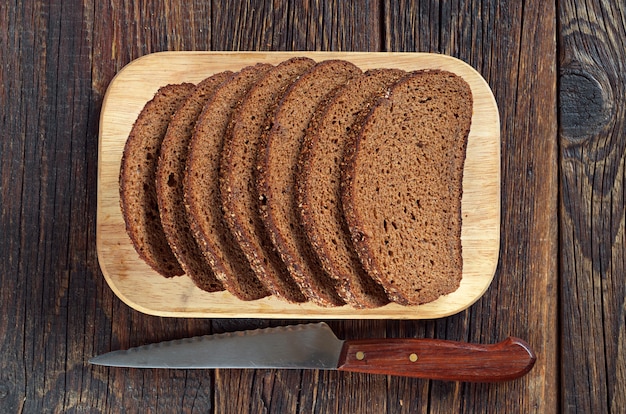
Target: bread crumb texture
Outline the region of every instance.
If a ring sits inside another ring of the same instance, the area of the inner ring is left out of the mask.
[[[351,234],[362,262],[370,274],[383,285],[392,299],[400,303],[415,305],[431,301],[458,288],[462,274],[462,259],[460,242],[462,182],[465,153],[472,112],[471,92],[466,82],[459,77],[448,72],[426,71],[414,73],[393,87],[388,98],[381,98],[369,115],[357,139],[350,163],[351,174],[345,200]]]
[[[120,170],[120,203],[128,235],[140,258],[165,278],[185,274],[207,293],[225,290],[241,300],[256,300],[271,296],[293,303],[309,302],[322,307],[376,308],[392,302],[403,305],[420,305],[457,290],[462,276],[461,225],[462,178],[473,105],[470,86],[456,74],[435,70],[410,72],[384,68],[364,72],[350,62],[339,60],[315,62],[307,58],[294,58],[276,65],[262,64],[213,75],[196,86],[188,83],[163,86],[141,111],[125,144]]]

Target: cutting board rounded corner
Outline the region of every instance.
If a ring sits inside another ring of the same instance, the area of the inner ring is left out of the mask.
[[[98,204],[96,224],[97,258],[106,281],[116,296],[134,310],[155,316],[184,317],[341,319],[432,319],[450,316],[469,308],[485,294],[494,278],[498,262],[500,237],[500,125],[499,114],[495,98],[485,79],[470,65],[456,58],[445,55],[424,53],[308,52],[172,52],[166,51],[145,55],[128,63],[112,79],[104,96],[100,118],[98,166]],[[431,69],[448,70],[464,78],[471,87],[474,98],[474,108],[464,175],[462,244],[464,253],[464,271],[459,289],[432,302],[417,306],[387,305],[379,308],[359,310],[344,306],[336,308],[322,308],[312,304],[290,304],[271,297],[244,303],[226,292],[209,293],[200,290],[185,276],[166,279],[154,272],[138,257],[126,233],[119,205],[118,174],[125,141],[140,110],[161,86],[171,83],[198,82],[214,73],[225,70],[235,70],[260,62],[276,63],[295,56],[307,56],[317,61],[329,59],[347,59],[364,70],[381,67],[393,67],[408,70]]]

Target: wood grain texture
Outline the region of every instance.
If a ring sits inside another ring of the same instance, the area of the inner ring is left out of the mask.
[[[519,378],[532,369],[537,358],[525,341],[510,337],[496,344],[477,344],[437,339],[385,339],[345,340],[338,365],[339,371],[346,371],[442,380],[447,381],[488,382],[508,381]]]
[[[478,342],[496,341],[513,333],[526,339],[537,352],[538,360],[533,370],[516,384],[464,386],[460,388],[457,401],[469,402],[475,411],[557,412],[558,400],[551,391],[557,382],[556,373],[557,336],[553,329],[546,328],[557,324],[557,284],[556,133],[556,87],[554,5],[543,2],[507,3],[453,2],[436,5],[421,2],[419,8],[412,8],[410,2],[400,2],[396,5],[390,4],[391,28],[387,41],[390,47],[405,47],[409,45],[419,51],[434,51],[451,54],[467,61],[480,71],[490,84],[500,108],[502,140],[502,234],[499,267],[491,287],[484,296],[463,315],[457,315],[463,322],[455,325],[455,318],[437,322],[436,331]],[[445,400],[435,403],[442,412],[455,411],[454,402]]]
[[[92,335],[98,340],[80,359],[80,364],[85,372],[83,376],[96,379],[95,385],[86,384],[78,398],[84,405],[93,399],[102,412],[124,412],[153,411],[200,413],[210,412],[214,406],[214,377],[211,371],[122,370],[92,368],[84,363],[88,357],[107,349],[118,349],[151,342],[163,337],[174,338],[188,337],[192,332],[199,335],[212,331],[211,320],[190,320],[153,318],[133,311],[115,298],[97,268],[91,268],[92,275],[86,275],[96,286],[98,308],[93,310],[102,320],[92,326]],[[106,88],[115,74],[128,62],[145,54],[166,50],[204,50],[210,48],[211,36],[212,4],[205,2],[184,3],[177,1],[151,2],[147,1],[125,2],[113,0],[109,2],[87,2],[83,18],[92,28],[89,39],[93,46],[91,57],[91,76],[95,115],[90,125],[90,142],[96,145],[100,111]],[[90,250],[95,248],[95,222],[92,237],[89,242]],[[95,202],[96,192],[93,187],[91,196]],[[90,168],[95,168],[97,163],[89,162]]]
[[[562,406],[565,412],[622,412],[626,406],[626,290],[624,279],[626,272],[625,198],[626,122],[626,106],[623,98],[626,93],[625,11],[616,2],[562,1],[559,8],[560,26],[560,109],[561,123],[559,133],[560,146],[561,190],[560,208],[561,280],[562,357],[561,380],[563,384]]]
[[[135,22],[144,33],[159,34],[156,38],[165,39],[169,29],[157,20],[155,10],[146,11],[143,18],[128,18],[117,13],[125,12],[123,3],[113,5],[102,2],[25,2],[4,3],[0,9],[0,68],[1,177],[0,204],[2,208],[0,279],[0,312],[3,316],[0,325],[0,412],[136,412],[140,402],[147,412],[162,407],[166,411],[206,412],[212,407],[213,387],[211,373],[155,371],[151,373],[95,370],[86,364],[87,358],[103,349],[122,347],[167,335],[172,337],[210,331],[210,321],[159,320],[132,312],[115,298],[99,273],[95,247],[95,219],[97,171],[97,134],[100,105],[107,84],[126,56],[138,57],[145,46],[145,39],[129,37],[127,22]],[[182,15],[170,14],[168,24],[184,30],[186,26]],[[159,46],[150,45],[150,50],[176,48],[176,43],[158,39]],[[183,400],[191,408],[181,410]]]
[[[0,412],[289,412],[322,413],[623,412],[626,376],[624,188],[624,11],[619,2],[575,0],[509,2],[374,0],[364,2],[276,1],[79,1],[12,0],[0,5],[0,315]],[[98,353],[161,340],[288,322],[284,320],[156,318],[133,311],[115,296],[100,273],[96,254],[97,142],[100,109],[106,89],[115,74],[130,61],[149,53],[176,50],[260,50],[412,51],[445,53],[471,63],[490,84],[500,108],[502,145],[502,217],[499,267],[487,294],[465,312],[437,320],[330,320],[341,338],[441,338],[492,344],[511,334],[526,339],[537,353],[537,364],[527,376],[507,384],[471,384],[335,372],[254,370],[186,371],[105,369],[86,366],[87,358]]]

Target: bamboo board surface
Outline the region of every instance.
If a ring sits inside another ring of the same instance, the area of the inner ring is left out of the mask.
[[[130,63],[119,72],[108,87],[102,107],[99,136],[98,173],[97,246],[100,267],[107,282],[117,296],[134,309],[152,315],[186,317],[266,318],[429,319],[451,315],[469,307],[487,290],[494,275],[498,260],[500,232],[500,129],[498,109],[490,87],[475,70],[460,60],[442,55],[418,53],[304,52],[162,52],[144,56]],[[471,87],[474,101],[472,124],[469,136],[463,182],[462,219],[463,277],[459,289],[432,302],[418,306],[403,306],[391,304],[375,309],[359,310],[346,306],[335,308],[322,308],[313,304],[291,304],[271,297],[249,302],[240,301],[226,292],[207,293],[197,288],[187,276],[163,279],[139,258],[126,234],[119,204],[118,176],[123,148],[127,137],[139,112],[161,86],[171,83],[190,82],[197,83],[214,73],[226,70],[236,71],[248,65],[263,62],[276,64],[293,56],[307,56],[318,61],[329,59],[347,59],[363,69],[387,67],[407,70],[428,69],[444,69],[463,77]]]

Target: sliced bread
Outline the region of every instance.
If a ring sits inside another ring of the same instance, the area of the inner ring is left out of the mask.
[[[143,108],[133,126],[124,147],[121,163],[119,180],[120,186],[120,202],[127,232],[135,249],[141,258],[156,271],[166,277],[182,275],[184,272],[170,248],[163,230],[159,214],[155,184],[155,175],[162,142],[165,135],[172,116],[183,103],[194,88],[194,84],[184,83],[183,84],[169,85],[160,88],[152,99]]]
[[[348,61],[330,60],[318,63],[298,79],[289,89],[281,101],[274,116],[271,130],[264,137],[261,144],[258,162],[258,189],[261,213],[264,224],[273,242],[293,277],[309,300],[323,306],[337,306],[345,303],[336,292],[336,281],[326,274],[307,240],[296,212],[295,175],[300,148],[308,125],[318,105],[329,99],[337,88],[353,77],[361,73],[360,69]]]
[[[404,305],[416,305],[432,301],[457,289],[462,276],[461,220],[462,179],[467,141],[472,115],[472,95],[468,84],[460,77],[448,72],[432,70],[413,73],[396,84],[388,97],[379,100],[366,119],[354,145],[348,153],[344,169],[344,181],[342,200],[352,239],[362,263],[369,274],[383,285],[391,299]]]
[[[249,90],[273,66],[268,64],[257,64],[243,69],[222,84],[206,104],[198,120],[190,143],[185,177],[183,181],[184,197],[192,231],[202,250],[211,265],[216,276],[230,293],[243,300],[252,300],[267,296],[269,292],[255,275],[224,220],[219,185],[219,166],[224,139],[233,112]]]
[[[256,180],[256,164],[258,145],[262,135],[269,127],[273,111],[287,88],[303,73],[316,64],[313,60],[306,58],[293,58],[281,63],[266,74],[249,92],[233,116],[231,129],[227,135],[222,154],[220,170],[221,196],[226,221],[257,276],[273,295],[291,302],[303,302],[307,299],[289,273],[269,238],[258,212],[258,195],[254,184]]]
[[[210,292],[223,290],[222,283],[216,277],[191,232],[186,210],[184,205],[183,180],[189,144],[197,119],[205,104],[222,82],[233,75],[231,71],[217,73],[200,82],[181,107],[173,116],[162,144],[156,175],[156,188],[160,215],[163,228],[169,244],[184,271],[194,282],[199,288]]]
[[[405,71],[390,69],[371,70],[361,76],[351,79],[314,118],[305,137],[299,160],[299,170],[296,182],[299,211],[305,232],[318,257],[328,274],[337,280],[337,291],[348,304],[356,308],[369,308],[381,306],[389,302],[384,289],[365,272],[353,247],[341,205],[341,163],[343,159],[344,149],[350,135],[356,132],[375,100],[386,93],[389,87],[404,75]]]

